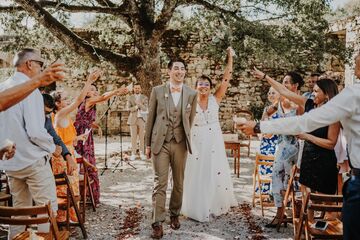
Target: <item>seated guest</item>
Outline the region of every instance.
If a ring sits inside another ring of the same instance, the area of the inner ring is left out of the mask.
[[[137,144],[139,138],[139,148],[140,158],[143,160],[147,159],[144,153],[144,143],[145,125],[147,113],[148,105],[148,99],[146,95],[141,94],[141,88],[140,84],[134,84],[134,94],[129,97],[127,104],[127,108],[130,112],[128,120],[128,124],[130,125],[130,129],[132,149],[132,154],[129,160],[135,160],[136,156]]]
[[[0,142],[9,139],[16,143],[16,152],[13,158],[9,161],[0,161],[0,169],[5,170],[9,180],[9,185],[14,207],[27,207],[32,206],[33,200],[37,206],[46,204],[50,201],[54,213],[58,209],[55,183],[49,161],[51,154],[55,152],[55,145],[51,136],[49,135],[44,127],[45,119],[43,100],[40,91],[36,89],[22,101],[5,111],[0,113]],[[0,92],[20,84],[25,83],[41,72],[44,61],[40,56],[40,52],[34,49],[24,49],[15,54],[14,63],[16,70],[14,75],[0,85]],[[25,226],[10,226],[9,239],[11,239],[17,234],[25,230]],[[47,224],[38,227],[43,231],[49,231],[49,226]]]

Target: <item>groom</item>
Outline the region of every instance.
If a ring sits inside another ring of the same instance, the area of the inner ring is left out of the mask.
[[[183,84],[184,78],[186,73],[185,64],[182,60],[169,61],[168,67],[169,83],[164,84],[153,88],[150,98],[149,105],[149,112],[146,127],[145,141],[146,145],[146,153],[148,158],[152,157],[154,173],[154,186],[152,198],[153,204],[153,212],[152,223],[153,233],[151,237],[157,239],[162,238],[163,234],[162,224],[165,220],[166,214],[165,209],[166,193],[170,166],[172,170],[173,184],[173,189],[171,195],[169,208],[170,212],[171,228],[175,230],[180,228],[179,217],[182,204],[183,184],[185,166],[188,150],[191,154],[190,139],[190,129],[196,113],[196,92],[189,87]]]

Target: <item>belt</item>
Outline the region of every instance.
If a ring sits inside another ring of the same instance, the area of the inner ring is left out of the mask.
[[[352,168],[350,173],[351,173],[352,176],[360,177],[360,169],[356,168]]]

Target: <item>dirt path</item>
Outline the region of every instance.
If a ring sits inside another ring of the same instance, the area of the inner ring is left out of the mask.
[[[151,162],[147,161],[136,160],[131,162],[137,169],[132,169],[129,165],[125,164],[116,171],[108,170],[100,177],[101,185],[101,204],[97,211],[88,210],[86,226],[89,234],[89,239],[150,239],[151,229],[150,225],[151,219],[151,196],[153,184],[153,174]],[[283,229],[278,233],[274,230],[269,230],[262,227],[274,214],[274,209],[265,211],[265,218],[262,217],[259,208],[254,209],[250,206],[251,198],[253,162],[254,156],[241,158],[241,168],[240,179],[233,175],[235,193],[239,203],[238,207],[233,208],[230,212],[225,215],[218,217],[209,223],[200,223],[183,217],[180,219],[182,224],[180,229],[176,231],[170,229],[168,221],[164,225],[165,235],[163,239],[179,239],[183,240],[192,239],[278,239],[291,239],[292,231],[291,224],[287,229]],[[111,156],[108,166],[113,167],[118,161],[119,141],[115,138],[111,138],[108,150]],[[96,151],[99,167],[104,166],[104,145],[102,140],[96,140]],[[128,139],[125,137],[123,147],[126,151],[129,146]],[[258,143],[254,141],[252,152],[254,152]],[[229,163],[231,167],[233,162],[229,158]],[[78,239],[82,236],[74,236],[74,239]]]

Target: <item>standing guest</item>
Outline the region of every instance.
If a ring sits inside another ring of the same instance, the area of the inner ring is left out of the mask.
[[[95,156],[93,135],[93,131],[89,131],[94,128],[98,128],[98,126],[95,122],[96,118],[96,104],[105,102],[115,95],[120,95],[125,94],[129,91],[124,87],[99,95],[97,88],[93,85],[91,85],[89,90],[79,106],[74,125],[77,135],[82,135],[86,134],[87,138],[82,141],[78,141],[75,148],[78,153],[93,165],[96,166],[96,161]],[[89,176],[93,181],[91,186],[93,191],[94,199],[96,205],[100,204],[100,184],[98,176],[98,172],[93,170],[94,169],[89,169]],[[101,77],[99,75],[97,78]]]
[[[157,239],[162,238],[163,234],[162,224],[165,220],[166,215],[165,208],[167,184],[168,184],[169,167],[171,167],[174,186],[172,190],[169,207],[171,224],[170,227],[175,230],[180,229],[179,217],[182,204],[182,200],[184,173],[187,153],[191,151],[190,131],[196,112],[196,92],[183,83],[186,72],[185,63],[181,60],[169,61],[168,67],[169,83],[154,87],[151,94],[149,104],[149,113],[146,125],[146,133],[145,137],[146,149],[146,153],[148,158],[152,157],[154,172],[154,188],[152,197],[153,205],[152,224],[153,232],[151,237]]]
[[[40,91],[36,89],[23,100],[17,104],[5,111],[0,113],[0,142],[9,139],[16,143],[17,147],[14,157],[9,161],[0,161],[0,169],[5,170],[9,180],[10,192],[13,198],[13,207],[31,207],[34,200],[36,205],[41,205],[46,204],[50,201],[53,212],[58,209],[55,184],[49,161],[51,154],[55,152],[55,146],[53,140],[44,127],[45,119],[43,100]],[[41,72],[44,61],[37,50],[27,48],[16,53],[14,60],[14,65],[16,68],[14,75],[0,85],[2,91],[26,82]],[[11,239],[17,234],[25,230],[25,226],[10,226],[9,239]],[[43,231],[49,231],[48,224],[39,227]]]
[[[249,135],[257,133],[292,134],[300,134],[306,132],[310,132],[314,130],[340,121],[343,127],[345,137],[348,141],[349,158],[352,166],[351,177],[344,183],[343,191],[344,200],[342,210],[343,231],[344,239],[349,240],[357,239],[360,235],[360,223],[359,219],[360,213],[360,157],[359,153],[360,149],[360,113],[359,109],[360,103],[360,85],[353,86],[344,88],[341,92],[326,104],[301,116],[284,119],[277,119],[273,121],[255,123],[254,121],[249,121],[239,126],[242,131]],[[360,79],[360,53],[355,57],[355,76]]]
[[[233,190],[233,184],[231,178],[231,173],[226,154],[225,147],[219,120],[219,105],[227,90],[231,77],[233,61],[232,50],[229,46],[227,50],[227,65],[224,72],[223,79],[219,87],[215,92],[213,96],[210,92],[212,84],[211,79],[207,76],[203,75],[197,79],[195,86],[198,93],[198,102],[196,110],[196,114],[191,132],[192,142],[191,148],[192,152],[186,161],[184,181],[184,189],[182,210],[182,214],[190,218],[200,222],[206,222],[210,221],[212,217],[227,213],[231,206],[236,206],[237,202]]]
[[[291,135],[281,135],[279,138],[278,146],[275,153],[275,158],[273,166],[272,183],[272,192],[274,199],[274,203],[277,208],[277,213],[271,222],[264,226],[270,228],[275,228],[279,222],[280,216],[284,209],[283,200],[292,168],[297,159],[298,147],[298,143],[296,137]],[[277,108],[277,112],[280,118],[295,116],[300,113],[302,114],[304,110],[303,106],[298,105],[292,101],[282,96]],[[296,95],[299,95],[299,90],[304,83],[302,78],[297,72],[288,72],[284,78],[282,84],[275,81],[278,85],[282,86],[281,90],[285,89]],[[258,70],[255,68],[253,75],[258,79]],[[268,79],[270,77],[265,74],[261,75],[261,79]],[[272,85],[278,92],[282,95],[280,89],[276,88]]]
[[[141,88],[140,84],[134,84],[134,94],[130,96],[127,103],[127,107],[130,113],[128,120],[128,124],[130,125],[130,129],[132,149],[132,154],[129,160],[135,160],[136,156],[135,157],[137,146],[137,139],[139,139],[139,148],[140,158],[145,161],[146,157],[144,154],[144,144],[145,124],[147,116],[148,104],[148,99],[145,95],[141,94]]]
[[[271,86],[268,92],[268,100],[271,104],[269,106],[265,107],[262,116],[261,120],[265,121],[275,119],[280,117],[277,111],[280,98],[280,94]],[[279,136],[271,134],[264,134],[261,136],[260,149],[260,154],[265,155],[275,155],[276,150],[279,140]],[[271,175],[273,171],[273,166],[261,165],[259,168],[259,175]],[[265,183],[261,186],[261,190],[263,194],[269,194],[271,189],[271,183]],[[255,191],[259,191],[258,187]]]
[[[45,127],[50,135],[53,137],[54,142],[56,145],[56,150],[52,157],[52,169],[54,174],[60,174],[67,170],[69,180],[70,184],[75,196],[79,196],[79,182],[77,170],[77,164],[66,146],[58,135],[53,127],[51,118],[51,114],[55,107],[55,102],[51,95],[47,94],[42,94],[44,100],[45,122]],[[63,186],[56,186],[57,192],[57,196],[66,197],[68,193],[66,186],[62,185]],[[66,210],[58,210],[56,218],[58,222],[66,222]],[[78,221],[75,210],[72,206],[69,210],[69,216],[71,221],[76,222]]]
[[[25,98],[30,94],[37,88],[46,86],[55,82],[63,78],[63,75],[57,73],[62,71],[61,64],[53,64],[39,74],[32,78],[30,80],[0,92],[0,112],[7,110],[10,107],[16,104]]]
[[[302,95],[305,97],[309,99],[314,99],[314,95],[313,92],[314,86],[319,79],[320,75],[319,73],[312,73],[308,79],[307,83],[309,91],[310,92],[306,92]]]

